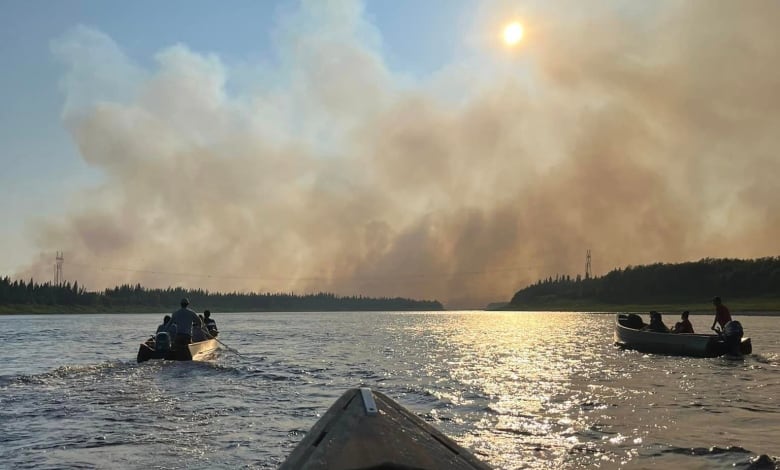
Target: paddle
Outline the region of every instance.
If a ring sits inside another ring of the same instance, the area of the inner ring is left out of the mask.
[[[227,349],[232,352],[239,356],[244,357],[246,357],[240,353],[235,349],[227,345],[226,344],[210,334],[205,328],[202,328],[203,333],[207,335],[210,338],[215,340]]]

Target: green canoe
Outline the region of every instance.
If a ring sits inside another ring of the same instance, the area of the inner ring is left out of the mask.
[[[348,390],[336,401],[292,452],[281,466],[279,470],[306,469],[394,469],[399,470],[424,469],[428,470],[445,469],[490,469],[465,449],[399,404],[380,392],[373,392],[367,388]]]

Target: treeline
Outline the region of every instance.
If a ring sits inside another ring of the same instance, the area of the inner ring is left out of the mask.
[[[699,301],[717,296],[732,299],[780,295],[780,257],[766,257],[752,260],[706,258],[699,261],[674,264],[659,263],[645,266],[629,266],[623,269],[616,269],[601,277],[588,278],[564,276],[549,277],[516,292],[509,306],[538,305],[560,301],[581,301],[611,304],[649,304],[663,302],[689,302],[695,299]]]
[[[162,312],[177,309],[181,299],[187,297],[198,311],[205,309],[229,311],[340,311],[353,310],[357,311],[396,310],[443,310],[443,305],[437,301],[417,300],[401,298],[372,298],[360,296],[339,296],[329,293],[299,295],[287,293],[215,293],[200,289],[167,288],[163,289],[146,289],[139,284],[118,286],[99,292],[87,291],[76,282],[57,285],[50,283],[38,284],[32,279],[28,282],[0,277],[0,305],[42,305],[67,307],[72,306],[89,307],[110,312],[113,307],[138,307],[155,308]]]

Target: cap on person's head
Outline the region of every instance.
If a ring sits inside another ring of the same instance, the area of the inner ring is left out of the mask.
[[[187,298],[183,298],[180,303],[182,307],[186,307],[190,303],[188,299]]]
[[[204,310],[203,315],[207,318],[209,317],[211,313],[210,310],[206,309],[208,310]]]
[[[713,298],[712,301],[715,304],[720,304],[721,302],[721,298],[718,296],[717,296]]]

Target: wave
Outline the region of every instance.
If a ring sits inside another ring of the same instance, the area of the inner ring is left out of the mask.
[[[135,361],[108,360],[103,362],[88,364],[62,365],[52,370],[37,374],[18,374],[0,375],[0,388],[5,388],[14,384],[39,385],[45,385],[63,381],[94,378],[99,378],[111,373],[126,374],[148,371],[158,371],[172,367],[180,367],[197,368],[221,374],[225,373],[240,376],[245,375],[249,376],[257,375],[257,368],[250,364],[237,364],[233,365],[215,361],[196,361],[183,363],[174,361],[160,361],[138,365]]]
[[[762,364],[773,365],[780,365],[780,357],[776,354],[767,354],[753,353],[750,357],[751,360]]]
[[[32,384],[41,385],[50,383],[54,380],[59,380],[87,375],[98,375],[107,370],[114,369],[120,367],[128,367],[130,363],[119,361],[106,361],[98,364],[78,365],[66,365],[58,367],[48,372],[30,375],[21,374],[17,375],[0,376],[0,387],[15,384]]]
[[[672,453],[677,454],[698,456],[711,455],[718,455],[732,453],[748,454],[752,452],[739,446],[730,446],[726,448],[717,447],[716,445],[708,448],[700,447],[689,448],[673,447],[672,448],[663,450],[662,453]]]
[[[713,446],[708,448],[700,447],[688,448],[674,447],[662,451],[662,453],[668,453],[695,456],[724,456],[732,454],[752,454],[752,452],[740,446],[731,446],[723,448],[717,446]],[[735,467],[742,466],[748,470],[761,470],[780,469],[780,464],[777,457],[772,457],[766,454],[761,454],[750,458],[744,461],[734,464]]]

